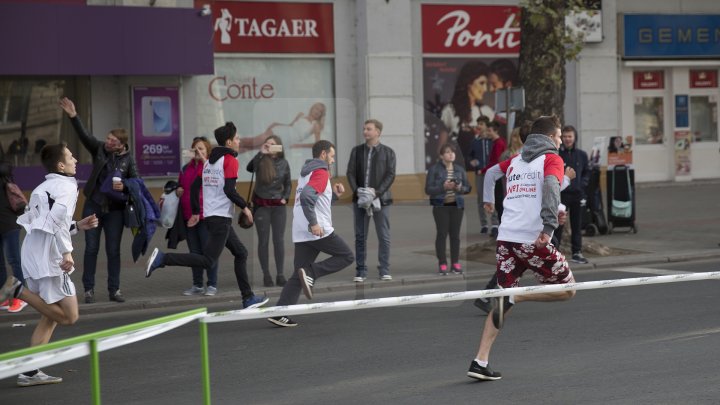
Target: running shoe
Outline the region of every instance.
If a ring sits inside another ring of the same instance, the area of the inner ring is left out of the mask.
[[[460,263],[456,263],[452,264],[452,272],[455,274],[461,274],[463,273],[462,266]]]
[[[16,299],[12,299],[12,303],[8,309],[8,312],[13,313],[17,313],[21,311],[28,305],[25,301],[18,299],[14,298]]]
[[[443,264],[439,265],[439,274],[443,275],[447,275],[449,273],[448,268],[446,264]]]
[[[265,297],[264,298],[260,298],[254,295],[249,298],[243,300],[243,309],[246,309],[257,308],[265,304],[269,301],[269,298]]]
[[[56,377],[50,376],[39,370],[35,375],[31,376],[24,374],[19,374],[17,380],[17,385],[23,387],[39,385],[53,384],[57,384],[62,382],[64,380],[60,377]]]
[[[157,270],[156,269],[164,266],[163,262],[164,260],[164,253],[157,248],[155,248],[151,254],[147,261],[146,268],[146,278],[150,277],[153,271]]]
[[[502,378],[501,373],[493,371],[489,366],[485,367],[481,366],[474,360],[473,360],[467,373],[467,376],[475,379],[488,381],[499,380]]]
[[[215,296],[217,293],[217,287],[212,286],[208,286],[204,294],[206,296]]]
[[[298,325],[298,324],[291,319],[291,318],[283,316],[278,316],[280,317],[272,317],[267,319],[269,322],[277,326],[282,327],[294,327]]]
[[[312,291],[314,280],[313,278],[307,275],[305,269],[299,268],[298,270],[300,282],[304,294],[310,301],[313,297],[313,291]]]
[[[0,289],[0,302],[3,302],[11,298],[17,298],[22,291],[22,282],[13,276],[8,276],[4,284]]]
[[[0,310],[5,310],[9,309],[9,308],[11,304],[11,299],[7,299],[7,300],[2,301],[2,303],[0,303]]]
[[[384,274],[386,275],[382,275],[380,278],[381,281],[390,281],[392,280],[392,276],[388,274]]]

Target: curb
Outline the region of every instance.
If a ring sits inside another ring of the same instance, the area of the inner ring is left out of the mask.
[[[80,304],[81,316],[128,311],[177,307],[214,306],[231,306],[236,302],[238,307],[242,305],[242,301],[239,291],[216,294],[212,297],[194,297],[174,296],[117,303]],[[332,282],[318,287],[315,291],[326,292],[331,292],[388,288],[394,287],[433,284],[447,284],[455,282],[487,282],[492,270],[483,271],[470,274],[441,276],[434,274],[411,275],[397,278],[391,281],[367,281],[362,283],[346,282]],[[573,272],[618,267],[624,267],[637,265],[662,264],[720,258],[720,249],[712,249],[659,255],[648,253],[629,255],[595,258],[594,262],[587,264],[572,264]],[[38,313],[33,310],[27,310],[17,314],[4,313],[0,314],[0,323],[15,323],[27,321],[34,321],[38,319]],[[257,289],[258,295],[267,295],[271,292],[273,297],[279,297],[280,287]]]

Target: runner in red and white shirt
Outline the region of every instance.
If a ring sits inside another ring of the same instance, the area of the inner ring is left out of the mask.
[[[204,220],[208,229],[208,237],[202,250],[204,254],[188,253],[164,253],[155,248],[146,263],[146,278],[150,276],[156,269],[168,266],[178,266],[200,268],[211,268],[218,260],[224,248],[228,248],[234,257],[234,271],[243,301],[243,309],[259,307],[267,303],[268,298],[261,298],[254,295],[248,278],[247,267],[248,252],[233,229],[232,222],[236,205],[252,220],[252,214],[246,202],[238,193],[235,187],[238,175],[239,164],[237,158],[240,143],[236,127],[231,121],[216,129],[214,133],[218,146],[213,149],[202,170],[202,176],[196,179],[190,189],[191,205],[193,214],[187,222],[188,228],[198,224],[200,211],[199,200],[200,190],[202,186]]]
[[[564,177],[563,162],[557,153],[561,142],[561,124],[556,116],[544,116],[535,120],[521,154],[500,164],[500,168],[507,178],[507,193],[503,203],[504,211],[497,240],[497,274],[499,288],[516,287],[523,273],[528,269],[533,272],[540,283],[559,284],[574,282],[573,275],[564,256],[550,242],[554,231],[558,225],[558,208],[560,201],[560,186]],[[512,296],[495,299],[494,309],[486,321],[477,355],[473,361],[467,374],[471,378],[483,380],[497,380],[501,378],[501,374],[490,369],[488,365],[490,350],[503,324],[505,315],[514,304],[524,301],[556,301],[567,300],[575,296],[575,290],[562,292]],[[494,204],[486,203],[485,208],[491,212]]]

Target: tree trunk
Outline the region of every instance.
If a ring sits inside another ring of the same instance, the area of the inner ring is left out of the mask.
[[[544,0],[542,10],[523,8],[521,19],[521,45],[519,57],[519,76],[525,90],[526,109],[520,114],[518,123],[545,115],[558,115],[562,123],[565,94],[565,70],[566,54],[564,44],[564,18],[566,11],[566,0]]]

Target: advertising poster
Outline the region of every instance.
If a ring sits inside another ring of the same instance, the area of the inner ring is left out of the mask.
[[[180,139],[179,98],[178,87],[133,87],[133,93],[134,145],[135,157],[140,175],[145,177],[158,176],[176,176],[180,168]]]
[[[633,136],[627,135],[623,140],[623,136],[614,136],[610,138],[607,150],[608,150],[608,166],[623,165],[632,165],[633,159]]]
[[[227,121],[234,121],[241,139],[240,166],[239,181],[250,181],[250,173],[245,170],[247,163],[256,155],[268,136],[275,135],[282,143],[284,156],[290,164],[292,178],[296,179],[304,162],[312,156],[311,147],[317,140],[324,139],[335,143],[335,108],[333,78],[333,62],[329,59],[246,59],[229,58],[217,59],[215,64],[216,74],[207,80],[206,102],[216,106],[217,120],[214,127],[204,129],[212,140],[214,128]]]
[[[590,152],[589,159],[589,166],[591,169],[596,168],[607,165],[607,157],[606,153],[607,147],[607,137],[595,137],[594,139],[592,148]]]
[[[505,117],[496,114],[495,97],[494,92],[501,89],[520,86],[518,78],[518,56],[520,43],[519,8],[512,6],[487,6],[463,5],[423,4],[421,10],[422,15],[423,83],[425,153],[425,167],[430,167],[437,159],[440,146],[450,140],[460,148],[455,161],[470,169],[469,151],[474,137],[482,132],[476,124],[481,115],[500,124],[500,136],[506,137]]]
[[[684,130],[675,131],[674,136],[675,144],[674,148],[675,162],[675,175],[679,177],[691,175],[691,152],[690,147],[692,138],[690,131]]]

